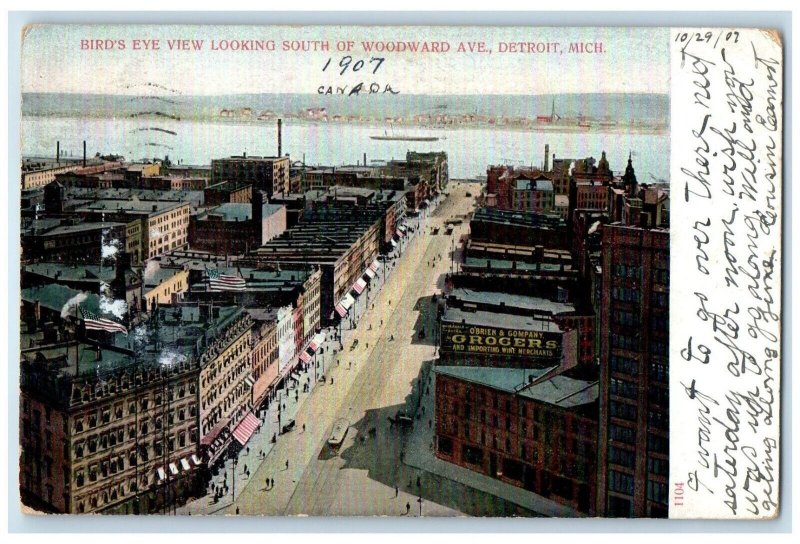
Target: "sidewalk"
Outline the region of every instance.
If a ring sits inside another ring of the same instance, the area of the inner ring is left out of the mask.
[[[434,422],[434,408],[435,372],[425,377],[430,393],[423,394],[421,403],[417,413],[421,419],[414,419],[413,429],[406,437],[404,453],[404,464],[462,484],[513,503],[534,512],[550,517],[585,517],[585,515],[570,507],[558,503],[534,493],[485,475],[436,458],[433,452],[434,438],[434,430],[428,426],[428,421]],[[426,408],[423,416],[422,406]]]

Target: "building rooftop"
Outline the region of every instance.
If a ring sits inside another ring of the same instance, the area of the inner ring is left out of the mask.
[[[556,315],[556,314],[575,312],[574,304],[553,301],[540,297],[528,296],[492,291],[481,291],[464,288],[455,288],[448,295],[448,299],[452,297],[463,302],[493,306],[502,305],[511,309],[517,309],[546,312]]]
[[[208,210],[205,214],[201,214],[197,219],[209,219],[215,217],[219,218],[223,221],[236,222],[236,221],[243,222],[252,220],[252,205],[248,203],[225,203],[212,209]],[[262,217],[266,218],[280,211],[284,206],[277,204],[264,203],[262,207]]]
[[[89,281],[93,280],[109,283],[115,278],[116,272],[114,266],[105,266],[80,264],[80,266],[53,262],[43,262],[24,266],[23,271],[49,278],[67,281],[71,280],[75,281],[80,280],[84,280]]]
[[[58,226],[50,230],[43,234],[45,236],[54,236],[61,235],[84,232],[89,232],[98,230],[102,231],[103,230],[112,228],[125,227],[126,223],[114,222],[83,222],[75,225],[68,225]]]
[[[171,202],[150,200],[145,201],[133,200],[118,200],[100,199],[83,205],[76,210],[79,212],[99,212],[137,214],[156,215],[188,205],[188,202],[176,201]]]
[[[564,228],[566,224],[563,218],[557,214],[526,213],[522,212],[483,207],[476,210],[471,221],[474,222],[490,222],[501,223],[511,225],[519,225],[524,227],[549,229]]]
[[[535,369],[503,368],[479,366],[434,366],[436,373],[496,389],[508,393],[518,392],[519,396],[546,403],[563,408],[572,408],[596,402],[599,396],[599,388],[597,382],[592,382],[570,378],[560,374],[527,388],[521,389],[554,369]]]
[[[558,333],[563,332],[559,325],[551,320],[533,317],[479,310],[475,311],[468,311],[458,308],[448,307],[441,318],[443,322],[456,323],[478,326],[492,327],[530,331],[553,332]]]
[[[38,301],[42,307],[55,311],[61,312],[65,307],[66,303],[81,293],[86,297],[80,304],[80,306],[94,313],[101,314],[100,305],[100,295],[88,293],[57,284],[52,284],[22,289],[21,298],[24,301],[33,303]],[[69,310],[71,316],[75,316],[75,308]]]

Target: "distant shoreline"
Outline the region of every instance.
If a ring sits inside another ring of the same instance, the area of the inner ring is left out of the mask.
[[[669,126],[627,125],[581,127],[576,125],[522,124],[503,124],[484,122],[468,122],[443,125],[431,125],[407,122],[393,122],[391,126],[433,131],[479,130],[483,129],[507,131],[539,133],[590,134],[617,134],[662,135],[668,134]],[[161,119],[148,117],[139,119],[165,123],[209,123],[226,125],[271,126],[280,118],[285,124],[312,125],[350,125],[384,131],[388,125],[382,124],[375,120],[333,120],[307,119],[290,116],[273,117],[266,119],[231,118],[215,116],[193,116],[179,119]],[[124,121],[135,121],[138,119],[128,115],[120,116],[96,115],[80,115],[64,113],[23,113],[23,119],[32,118],[59,120],[108,119]]]

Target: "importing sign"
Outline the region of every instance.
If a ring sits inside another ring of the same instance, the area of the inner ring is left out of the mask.
[[[497,355],[513,357],[527,357],[560,358],[562,349],[562,337],[561,333],[475,326],[455,323],[441,323],[441,352],[456,353],[462,352],[467,353]]]

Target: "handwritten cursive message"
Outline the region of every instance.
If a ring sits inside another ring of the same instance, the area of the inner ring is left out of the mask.
[[[671,239],[671,308],[679,308],[670,318],[671,486],[670,518],[766,519],[777,515],[779,503],[779,400],[781,345],[780,271],[781,267],[782,46],[776,34],[756,29],[673,29],[671,37],[671,125],[673,207]]]

